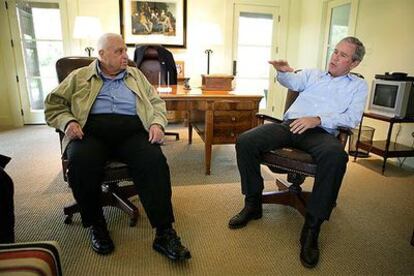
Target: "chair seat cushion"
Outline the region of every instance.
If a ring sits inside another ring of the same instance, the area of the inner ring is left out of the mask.
[[[314,176],[316,173],[316,165],[311,155],[303,151],[297,149],[291,148],[281,148],[262,154],[262,164],[267,165],[273,172],[278,173],[286,173],[293,172],[311,176]]]
[[[124,163],[117,161],[116,161],[107,162],[104,172],[105,171],[103,183],[123,181],[130,181],[131,177],[129,173],[128,166]]]

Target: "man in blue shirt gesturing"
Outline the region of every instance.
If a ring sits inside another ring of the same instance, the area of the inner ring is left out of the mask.
[[[264,186],[260,168],[260,159],[261,153],[287,146],[293,146],[310,153],[317,164],[317,170],[313,190],[307,205],[305,220],[301,235],[301,249],[300,258],[303,265],[309,268],[316,266],[319,259],[318,237],[321,225],[324,220],[328,220],[336,201],[337,197],[346,168],[348,157],[336,136],[338,126],[353,128],[360,122],[367,95],[367,83],[363,80],[350,74],[351,70],[360,64],[365,53],[365,46],[356,37],[348,37],[341,40],[336,46],[329,63],[328,72],[324,72],[316,69],[302,71],[294,74],[294,69],[285,61],[269,61],[277,71],[277,79],[281,84],[289,89],[299,92],[299,96],[284,115],[284,122],[280,124],[265,124],[248,131],[239,136],[236,145],[237,161],[241,179],[242,192],[245,196],[245,207],[229,221],[229,228],[234,229],[245,227],[250,220],[262,218],[262,193]]]

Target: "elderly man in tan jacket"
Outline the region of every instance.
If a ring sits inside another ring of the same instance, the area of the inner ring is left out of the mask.
[[[74,197],[79,205],[83,225],[90,228],[92,250],[100,254],[110,254],[114,249],[114,244],[110,237],[100,203],[101,183],[104,165],[109,157],[115,156],[127,164],[140,198],[151,224],[157,230],[152,248],[174,260],[185,260],[191,257],[190,252],[184,247],[172,226],[174,219],[171,200],[171,188],[169,167],[160,147],[164,137],[164,128],[167,123],[165,102],[159,97],[156,91],[137,68],[128,66],[127,49],[121,35],[108,33],[98,39],[98,59],[87,66],[74,71],[56,88],[45,99],[45,114],[48,125],[61,130],[65,133],[62,147],[68,158],[69,178]]]

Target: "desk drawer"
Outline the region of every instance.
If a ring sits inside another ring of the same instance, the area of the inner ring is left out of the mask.
[[[220,129],[215,128],[213,134],[213,144],[231,143],[235,143],[238,136],[250,128],[246,128],[234,127],[232,128],[218,128]]]
[[[229,110],[227,111],[234,110],[257,110],[258,106],[258,104],[253,101],[231,101],[221,100],[223,101],[218,101],[214,103],[214,110]]]
[[[214,111],[213,141],[215,143],[235,143],[236,139],[240,134],[253,127],[253,123],[252,122],[254,118],[252,118],[253,115],[251,111]]]
[[[251,117],[253,116],[251,111],[214,111],[214,127],[216,128],[231,127],[235,126],[239,127],[243,127],[247,128],[251,127],[253,118]]]

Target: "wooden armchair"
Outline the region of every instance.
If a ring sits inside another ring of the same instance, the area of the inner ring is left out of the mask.
[[[137,195],[137,192],[128,171],[127,165],[116,160],[111,160],[105,165],[104,177],[102,183],[102,206],[112,206],[122,209],[130,218],[130,227],[135,226],[136,224],[139,213],[137,207],[129,201],[130,197]],[[65,57],[60,59],[56,63],[56,69],[59,83],[63,81],[69,73],[78,68],[87,66],[96,59],[95,58],[87,57]],[[66,216],[64,223],[71,224],[73,214],[80,211],[76,202],[68,206],[64,207],[64,213]],[[68,181],[67,175],[68,171],[68,161],[66,155],[62,154],[62,160],[63,176],[65,181]],[[59,134],[61,143],[64,135],[60,130],[56,130]],[[119,186],[119,182],[126,182],[130,182],[126,185]],[[129,66],[135,66],[134,61],[129,61]]]
[[[297,209],[304,217],[306,212],[306,203],[311,192],[302,191],[301,185],[307,176],[315,177],[317,166],[310,154],[295,148],[287,147],[285,148],[277,149],[263,154],[261,163],[267,166],[272,172],[280,174],[287,174],[287,180],[276,178],[277,191],[263,193],[262,199],[262,203],[287,205]],[[352,132],[346,128],[340,128],[338,138],[343,146],[344,148],[349,136]],[[292,104],[298,95],[298,92],[289,90],[287,96],[285,107],[285,111]],[[260,125],[267,121],[281,123],[281,120],[262,114],[258,114],[257,116]]]

